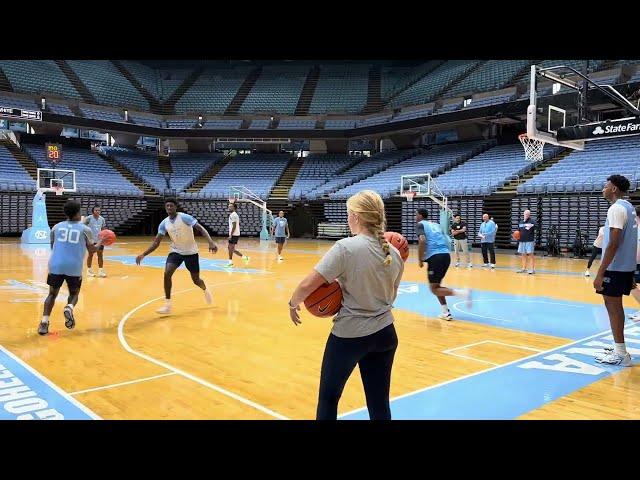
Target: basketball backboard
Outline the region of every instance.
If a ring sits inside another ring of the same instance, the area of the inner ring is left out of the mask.
[[[618,83],[621,76],[620,69],[593,73],[582,73],[568,65],[556,65],[545,68],[532,64],[530,74],[529,105],[527,111],[527,136],[533,139],[582,151],[586,142],[599,139],[640,134],[640,110],[612,85]]]
[[[38,190],[45,192],[55,192],[61,187],[64,192],[76,192],[77,190],[75,172],[74,170],[55,169],[43,168],[37,168],[37,182]]]

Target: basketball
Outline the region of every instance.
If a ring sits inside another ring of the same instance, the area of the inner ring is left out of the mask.
[[[336,314],[340,309],[343,296],[341,288],[338,281],[331,282],[333,283],[323,285],[310,294],[304,302],[305,306],[310,313],[317,317],[330,317]]]
[[[115,241],[116,240],[116,236],[114,232],[110,230],[106,229],[101,231],[100,232],[98,236],[100,240],[101,239],[103,245],[108,246],[112,245]]]
[[[409,256],[409,246],[408,242],[404,236],[399,233],[395,232],[385,232],[384,236],[388,243],[389,243],[399,250],[402,260],[406,262]]]
[[[519,231],[514,231],[512,235],[515,240],[518,241],[520,240],[521,236]]]

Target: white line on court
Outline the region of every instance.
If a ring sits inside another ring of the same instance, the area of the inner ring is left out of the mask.
[[[403,394],[389,400],[391,402],[436,388],[455,382],[491,371],[496,369],[505,367],[543,354],[547,354],[557,350],[568,348],[572,345],[578,344],[593,338],[606,334],[610,330],[606,330],[570,343],[553,348],[545,351],[534,353],[530,355],[507,363],[459,377],[424,388]],[[338,418],[342,418],[351,414],[366,410],[367,407],[365,406],[338,415]]]
[[[93,419],[100,420],[102,419],[91,410],[69,394],[56,385],[51,381],[40,373],[27,363],[18,357],[1,345],[0,346],[0,350],[10,357],[57,392],[68,400]]]
[[[484,360],[479,359],[474,357],[464,355],[445,351],[445,352],[442,353],[446,353],[452,356],[470,360],[483,363],[488,364],[495,366],[499,366],[500,364]]]
[[[155,298],[143,303],[131,310],[123,316],[118,325],[118,338],[124,349],[130,353],[162,367],[197,383],[236,400],[269,415],[282,420],[288,420],[288,418],[274,411],[234,393],[175,367],[167,363],[135,350],[130,347],[124,336],[124,327],[128,319],[135,313],[142,308],[154,302],[165,298],[164,295]],[[220,286],[241,283],[246,283],[263,280],[272,280],[278,277],[263,277],[263,278],[240,280],[237,281],[216,283],[209,286]],[[182,293],[198,289],[194,287],[172,293],[175,294]]]
[[[124,382],[97,387],[78,391],[69,393],[71,395],[75,395],[87,393],[95,391],[103,390],[111,388],[143,382],[151,380],[168,376],[176,375],[176,372],[170,372],[166,373],[157,375]]]

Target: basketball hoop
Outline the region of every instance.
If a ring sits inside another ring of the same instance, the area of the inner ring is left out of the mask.
[[[61,196],[64,190],[65,189],[61,186],[57,185],[58,186],[53,186],[52,188],[55,193],[55,195],[60,196]]]
[[[412,202],[417,193],[417,192],[409,190],[408,190],[403,193],[403,196],[405,196],[408,202]]]
[[[529,138],[526,133],[518,135],[518,137],[525,150],[525,158],[528,160],[538,161],[543,160],[543,150],[545,143],[544,141]]]

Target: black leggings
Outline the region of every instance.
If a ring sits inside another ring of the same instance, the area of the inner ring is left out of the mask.
[[[481,247],[484,263],[486,264],[488,263],[495,264],[495,257],[494,242],[490,243],[484,242],[485,243],[481,243]],[[490,263],[489,261],[487,253],[489,253],[490,257]]]
[[[594,246],[593,248],[592,246],[592,251],[591,256],[588,262],[587,269],[590,269],[595,259],[598,254],[602,255],[602,249]]]
[[[364,337],[352,338],[343,338],[330,334],[326,344],[322,365],[317,413],[317,420],[335,420],[337,416],[337,407],[345,385],[354,368],[358,363],[365,392],[369,415],[371,420],[391,420],[389,401],[389,396],[392,366],[398,341],[394,326],[392,324],[375,333]]]

